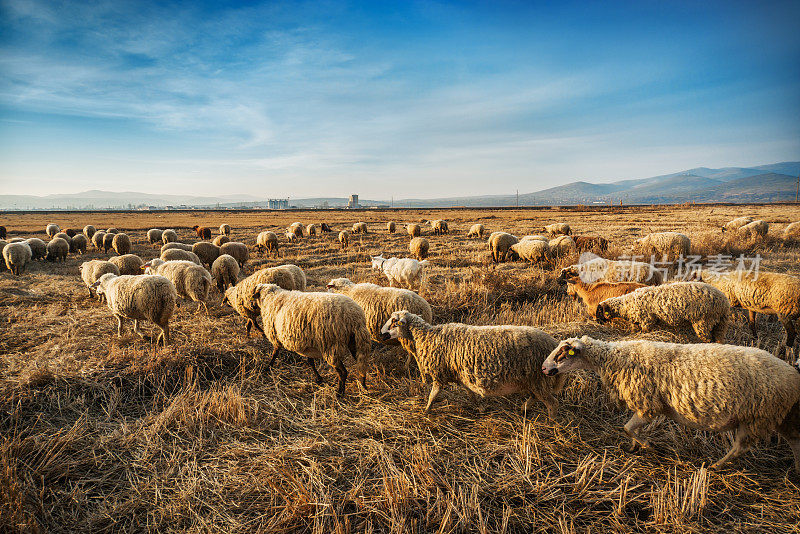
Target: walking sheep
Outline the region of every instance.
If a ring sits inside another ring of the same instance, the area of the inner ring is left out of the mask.
[[[417,238],[412,238],[409,244],[409,249],[410,253],[419,259],[423,260],[428,257],[429,247],[429,243],[427,239],[422,237],[415,237]]]
[[[383,337],[399,340],[404,349],[415,356],[423,382],[433,382],[425,411],[428,412],[443,386],[451,382],[458,382],[480,396],[503,396],[515,393],[525,393],[529,395],[524,404],[524,411],[531,409],[534,397],[544,403],[551,418],[556,416],[558,403],[553,394],[560,391],[564,382],[563,376],[554,379],[542,375],[540,371],[546,358],[556,346],[556,341],[543,331],[528,326],[472,326],[459,323],[432,325],[418,315],[403,310],[393,313],[382,329]]]
[[[640,446],[646,449],[650,444],[640,436],[639,429],[661,415],[690,427],[715,432],[735,431],[735,440],[729,451],[710,468],[717,469],[748,450],[754,441],[776,431],[788,441],[793,451],[796,471],[800,474],[800,373],[791,365],[758,348],[709,344],[674,344],[640,340],[605,342],[585,336],[563,340],[544,362],[542,369],[547,376],[558,376],[580,369],[588,369],[598,373],[605,387],[610,390],[635,413],[623,428],[632,441],[631,449]]]
[[[482,238],[486,230],[483,224],[477,223],[479,224],[473,224],[470,228],[467,237],[477,237]]]
[[[162,234],[163,234],[162,230],[153,228],[155,229],[148,229],[147,236],[148,242],[152,245],[162,244]]]
[[[163,276],[172,282],[178,295],[187,300],[198,302],[205,310],[208,315],[207,301],[209,292],[213,282],[211,275],[205,268],[192,262],[180,260],[176,261],[166,261],[155,259],[142,266],[146,274]]]
[[[117,319],[118,325],[118,336],[121,337],[125,319],[134,319],[134,332],[144,338],[144,334],[139,329],[139,320],[149,320],[158,326],[161,330],[156,340],[157,345],[160,340],[165,347],[170,341],[169,320],[175,310],[176,293],[175,286],[166,278],[161,276],[125,275],[119,276],[109,273],[101,276],[99,280],[93,284],[93,289],[106,300],[107,305]]]
[[[660,232],[658,233],[652,233],[642,238],[636,240],[636,247],[639,253],[647,257],[654,257],[658,259],[665,257],[670,261],[674,261],[683,256],[684,258],[689,257],[691,245],[690,238],[683,234],[676,232]]]
[[[349,232],[345,230],[344,230],[339,233],[338,238],[340,244],[341,250],[345,250],[348,248],[349,244]]]
[[[273,364],[281,348],[291,351],[306,357],[318,384],[325,382],[316,369],[316,359],[323,359],[336,370],[339,380],[336,396],[343,397],[348,372],[343,363],[349,352],[356,361],[356,369],[360,373],[362,387],[366,386],[366,376],[371,343],[363,310],[353,299],[344,295],[316,292],[287,291],[274,284],[257,284],[252,297],[259,305],[265,337],[274,346],[269,365]]]
[[[231,255],[223,254],[215,259],[211,267],[211,273],[216,283],[217,287],[220,292],[224,292],[228,287],[235,286],[238,281],[238,277],[240,270],[238,262]]]
[[[406,227],[408,235],[412,237],[419,237],[421,234],[421,228],[419,224],[413,223],[409,223]]]
[[[32,260],[32,252],[30,247],[27,243],[21,242],[9,243],[4,246],[2,250],[3,257],[7,269],[11,271],[15,276],[19,276],[24,272],[26,265]]]
[[[230,236],[231,232],[231,226],[228,224],[224,223],[220,225],[219,230],[220,235]]]
[[[395,233],[396,229],[396,225],[394,221],[391,221],[387,222],[387,232],[391,234]]]
[[[256,241],[256,248],[261,252],[267,251],[273,253],[277,255],[278,251],[278,240],[277,235],[273,232],[269,231],[265,231],[258,234]]]
[[[219,250],[221,254],[227,254],[235,258],[241,269],[249,258],[249,252],[247,246],[243,243],[231,241],[223,244]]]
[[[659,286],[647,286],[622,296],[609,298],[598,305],[596,315],[597,321],[602,324],[614,318],[620,318],[631,323],[644,332],[652,331],[660,322],[673,327],[679,327],[687,324],[691,326],[698,338],[704,342],[724,343],[730,314],[730,303],[721,291],[708,284],[700,282],[678,282]]]
[[[380,256],[372,257],[372,268],[383,271],[391,286],[397,285],[412,289],[415,285],[421,288],[422,282],[422,275],[423,267],[429,264],[428,260],[419,261],[409,258],[399,258],[394,257],[387,259]]]
[[[143,262],[139,256],[134,254],[126,254],[109,258],[109,262],[116,266],[119,271],[114,274],[123,275],[136,275],[141,274]]]
[[[80,265],[80,272],[82,280],[88,289],[91,299],[97,296],[94,285],[98,281],[102,275],[110,273],[118,276],[121,274],[118,267],[110,261],[96,259],[85,262]]]
[[[512,247],[520,241],[516,236],[503,232],[498,231],[491,234],[488,239],[488,246],[491,251],[492,261],[496,263],[505,262]]]
[[[206,227],[202,227],[198,225],[194,225],[192,228],[195,232],[197,237],[201,239],[206,239],[211,240],[211,229]]]
[[[47,250],[47,254],[46,259],[49,261],[54,261],[65,262],[69,251],[69,244],[67,240],[55,236],[46,246]]]

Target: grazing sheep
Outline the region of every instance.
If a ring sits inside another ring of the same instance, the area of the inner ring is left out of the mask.
[[[103,244],[102,244],[104,252],[108,252],[113,246],[113,240],[116,234],[110,233],[104,233],[103,236]]]
[[[754,218],[750,216],[744,216],[732,220],[722,226],[721,229],[722,233],[729,232],[735,232],[740,228],[748,224],[754,220]]]
[[[794,345],[796,337],[796,327],[800,318],[800,279],[792,275],[760,271],[756,274],[743,271],[734,271],[722,274],[713,273],[707,270],[701,273],[702,281],[715,287],[723,293],[734,307],[741,307],[748,310],[750,327],[753,337],[757,339],[757,313],[777,315],[786,330],[785,345],[790,348]]]
[[[96,228],[92,225],[85,225],[83,229],[83,233],[87,240],[91,240],[93,236],[96,232]]]
[[[220,248],[209,242],[203,241],[192,244],[192,251],[200,260],[202,264],[206,265],[210,268],[214,261],[221,255]]]
[[[161,246],[160,253],[162,253],[168,250],[174,249],[178,249],[190,252],[193,252],[193,245],[179,242],[171,242],[165,244]]]
[[[93,285],[98,294],[104,297],[109,308],[117,319],[118,323],[118,336],[121,337],[125,319],[134,319],[134,332],[144,338],[144,334],[139,329],[139,320],[149,320],[162,329],[155,342],[162,341],[164,346],[170,343],[169,320],[175,308],[176,294],[175,286],[169,280],[162,276],[136,275],[126,275],[118,276],[111,273],[102,275]]]
[[[306,228],[306,232],[308,236],[316,236],[317,232],[317,228],[315,224],[309,224]]]
[[[784,239],[788,240],[793,239],[800,239],[800,222],[793,222],[788,225],[784,230]]]
[[[393,312],[405,310],[420,316],[428,322],[432,322],[432,309],[425,299],[411,290],[397,288],[385,287],[369,283],[356,284],[346,278],[338,278],[330,281],[327,285],[329,291],[347,295],[358,303],[364,311],[367,326],[374,341],[384,344],[399,345],[399,341],[395,339],[388,339],[382,334],[381,329],[390,318]],[[409,354],[408,366],[412,355]]]
[[[577,253],[577,246],[573,238],[567,235],[563,235],[556,237],[548,242],[551,254],[555,257],[560,257],[558,258],[569,256]]]
[[[690,324],[699,339],[705,342],[724,343],[730,314],[730,303],[722,292],[709,284],[698,282],[676,282],[664,285],[643,287],[625,295],[606,299],[597,306],[596,317],[597,321],[602,324],[614,318],[620,318],[634,324],[639,329],[646,333],[653,330],[659,322],[674,327]]]
[[[223,244],[220,248],[220,254],[228,254],[235,258],[241,268],[249,260],[249,252],[247,246],[243,243],[231,241]]]
[[[285,234],[285,236],[288,242],[291,243],[297,242],[299,239],[296,234],[288,230],[287,230]]]
[[[477,237],[482,238],[486,230],[483,224],[477,223],[471,226],[467,235],[467,237]]]
[[[116,266],[119,272],[114,274],[125,275],[136,275],[141,274],[143,264],[144,264],[143,260],[137,255],[133,254],[123,254],[125,255],[114,256],[109,259],[109,262]]]
[[[697,429],[718,432],[735,431],[735,439],[729,451],[710,468],[717,469],[748,450],[753,441],[776,431],[788,441],[793,451],[796,471],[800,474],[800,373],[791,365],[758,348],[727,345],[699,344],[676,344],[637,340],[605,342],[585,336],[565,340],[549,355],[541,369],[549,376],[557,376],[579,369],[589,369],[598,374],[603,384],[634,413],[623,429],[632,440],[632,448],[650,446],[639,434],[639,429],[660,415]]]
[[[5,226],[0,225],[0,238],[1,240],[5,240],[7,236],[7,230]]]
[[[47,225],[45,230],[47,235],[52,239],[56,234],[60,232],[60,227],[56,224],[51,223]]]
[[[67,234],[68,237],[71,238],[73,237],[79,233],[77,230],[70,228],[67,229],[63,231],[63,232]]]
[[[399,258],[394,257],[387,259],[380,256],[372,257],[372,268],[382,271],[389,281],[391,286],[398,285],[411,289],[416,285],[421,287],[422,283],[422,275],[423,267],[429,264],[428,260],[419,261],[409,258]]]
[[[215,237],[212,241],[213,245],[220,246],[225,243],[230,242],[230,238],[226,235],[220,235]]]
[[[197,237],[201,239],[206,239],[211,240],[211,229],[206,227],[202,227],[198,225],[194,225],[192,228],[196,233]]]
[[[164,244],[175,242],[179,239],[175,230],[167,229],[162,232],[162,240]]]
[[[82,254],[87,251],[88,243],[87,238],[83,233],[74,235],[69,242],[70,252],[74,253],[78,252]]]
[[[205,310],[208,315],[207,299],[210,289],[213,283],[211,274],[203,267],[192,262],[181,260],[166,261],[154,259],[142,266],[146,274],[163,276],[172,282],[178,295],[187,300],[198,302]]]
[[[162,238],[163,231],[159,229],[154,228],[148,230],[147,234],[147,238],[150,244],[155,245],[163,243]]]
[[[409,236],[414,237],[419,237],[421,234],[421,228],[419,224],[413,223],[411,223],[406,225],[406,229]]]
[[[332,232],[332,230],[328,224],[324,222],[320,225],[322,233],[328,233]]]
[[[579,252],[584,252],[596,249],[599,251],[607,251],[610,242],[605,238],[601,236],[578,236],[574,238],[576,246]]]
[[[763,238],[768,234],[769,224],[762,220],[755,220],[737,229],[737,236],[746,239],[750,239],[754,240]]]
[[[636,247],[639,253],[647,257],[661,258],[665,257],[670,261],[674,261],[681,256],[685,258],[689,256],[691,245],[690,238],[684,234],[676,232],[660,232],[653,233],[636,240]]]
[[[278,237],[274,232],[269,231],[265,231],[258,234],[256,241],[256,247],[261,253],[265,250],[276,254],[277,256],[279,246]]]
[[[566,280],[568,287],[567,293],[581,299],[586,307],[588,313],[592,318],[596,318],[598,305],[609,298],[622,296],[642,287],[648,287],[643,284],[632,282],[596,282],[589,284],[582,281],[579,277]]]
[[[344,230],[339,233],[338,238],[342,250],[346,250],[348,248],[349,244],[349,232],[345,230]]]
[[[46,259],[49,261],[58,261],[62,262],[66,261],[67,256],[69,252],[69,242],[65,239],[58,237],[54,237],[46,246],[47,252]]]
[[[102,275],[110,273],[118,276],[121,274],[119,268],[115,264],[110,261],[96,259],[85,262],[80,265],[80,271],[81,277],[88,289],[90,297],[93,298],[97,296],[94,285],[98,281]]]
[[[234,257],[224,254],[217,257],[214,261],[211,267],[211,272],[212,276],[215,281],[220,292],[224,292],[229,287],[235,286],[238,282],[238,278],[240,270],[239,266]]]
[[[111,234],[115,234],[119,233],[119,230],[117,228],[111,227],[113,228],[108,228],[106,231],[106,233]]]
[[[364,222],[358,222],[353,224],[352,228],[352,232],[353,234],[357,234],[361,233],[366,234],[368,233],[368,227],[366,223]]]
[[[519,239],[520,241],[531,240],[536,240],[543,241],[549,244],[550,240],[548,237],[541,235],[526,235]]]
[[[292,233],[298,239],[303,238],[304,229],[304,225],[299,222],[294,222],[287,228],[288,232]]]
[[[660,285],[663,280],[663,275],[650,264],[636,261],[616,261],[598,257],[591,260],[569,266],[562,269],[557,280],[562,281],[566,279],[578,277],[584,282],[589,283],[602,281],[611,282],[637,282],[649,285]]]
[[[27,243],[32,252],[32,260],[38,260],[45,259],[47,255],[47,244],[40,239],[36,238],[30,238],[22,242]]]
[[[71,237],[65,232],[60,232],[53,236],[53,238],[59,238],[63,239],[69,243],[71,239]]]
[[[32,252],[30,247],[27,243],[21,242],[16,243],[9,243],[4,246],[2,250],[2,254],[5,262],[6,268],[11,271],[14,275],[19,276],[24,272],[26,265],[32,260]]]
[[[220,235],[230,236],[231,232],[231,226],[228,224],[224,223],[220,225],[219,230]]]
[[[100,249],[104,249],[105,238],[106,234],[104,230],[99,230],[93,235],[92,239],[92,243],[95,248],[99,251]]]
[[[428,257],[429,249],[429,243],[427,239],[422,237],[415,237],[417,238],[412,238],[409,244],[409,250],[411,254],[422,260]]]
[[[234,308],[239,315],[247,319],[246,328],[248,337],[253,326],[263,334],[263,331],[257,322],[260,312],[257,304],[252,298],[255,287],[259,284],[275,284],[284,289],[305,291],[307,282],[305,274],[299,267],[290,264],[259,270],[227,290],[223,299],[223,303]]]
[[[387,232],[391,234],[396,232],[396,225],[394,221],[390,221],[388,222],[387,223]]]
[[[360,373],[362,387],[366,386],[365,382],[371,346],[371,341],[363,310],[353,299],[344,295],[319,292],[306,293],[298,291],[287,291],[274,284],[258,284],[252,297],[257,302],[260,309],[265,336],[274,348],[269,365],[273,364],[280,349],[284,348],[306,357],[318,384],[324,383],[316,368],[316,359],[323,359],[336,370],[339,380],[336,396],[343,397],[348,373],[343,363],[349,353],[356,359],[356,369]]]
[[[458,323],[432,325],[418,315],[403,310],[392,313],[389,319],[382,328],[382,332],[387,338],[398,339],[406,351],[415,356],[423,382],[432,381],[432,387],[425,410],[427,413],[443,386],[451,382],[458,382],[480,396],[503,396],[518,392],[529,394],[522,408],[526,411],[531,408],[534,397],[544,403],[551,418],[556,416],[558,404],[553,394],[562,390],[564,377],[551,378],[543,375],[540,371],[545,360],[557,344],[553,338],[541,330],[526,326],[474,326]]]
[[[192,252],[180,249],[171,248],[161,253],[160,259],[164,261],[190,261],[198,265],[202,265],[201,261],[197,255]]]
[[[550,247],[548,242],[535,239],[527,239],[514,244],[510,247],[509,258],[513,260],[520,259],[532,263],[550,263],[551,253]]]
[[[498,231],[491,234],[488,239],[488,244],[492,257],[492,261],[496,263],[505,262],[507,258],[512,246],[518,243],[519,239],[511,234]]]
[[[441,235],[449,233],[448,223],[443,220],[435,220],[430,222],[434,235]]]
[[[572,231],[569,225],[565,223],[554,223],[544,227],[544,231],[552,235],[560,235],[558,234],[567,235],[571,235]]]
[[[131,247],[131,240],[126,234],[122,233],[113,234],[112,245],[115,251],[120,255],[124,255],[130,253]]]

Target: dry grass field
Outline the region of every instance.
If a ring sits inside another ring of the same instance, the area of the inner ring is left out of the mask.
[[[523,417],[520,397],[479,399],[460,386],[447,387],[429,415],[423,412],[428,387],[406,373],[401,348],[375,347],[366,390],[350,377],[345,398],[336,399],[334,370],[319,365],[327,385],[316,386],[304,359],[284,352],[270,370],[266,366],[270,348],[262,338],[245,336],[244,322],[213,293],[210,316],[198,312],[196,303],[181,304],[172,319],[173,343],[164,350],[132,334],[116,338],[116,323],[107,308],[89,297],[77,271],[83,260],[107,256],[92,249],[61,264],[36,262],[18,279],[5,270],[0,278],[0,531],[43,532],[608,532],[800,532],[800,478],[792,472],[792,453],[776,435],[718,473],[706,468],[726,451],[732,436],[692,430],[663,420],[648,426],[652,449],[631,455],[620,448],[628,413],[609,400],[595,375],[572,374],[554,421],[539,403]],[[550,270],[516,262],[492,266],[485,240],[465,237],[472,222],[519,235],[539,233],[545,223],[569,221],[575,234],[599,233],[612,241],[607,257],[623,255],[644,231],[678,230],[691,236],[696,254],[761,254],[761,269],[800,274],[800,243],[786,243],[780,237],[787,222],[800,220],[800,206],[707,207],[703,206],[577,210],[452,210],[158,213],[0,214],[10,236],[43,237],[46,223],[79,229],[86,224],[119,228],[134,238],[134,252],[149,260],[159,252],[145,241],[148,228],[176,228],[182,241],[195,242],[192,225],[232,224],[232,237],[251,246],[251,256],[242,277],[262,267],[294,262],[307,272],[310,290],[323,291],[328,280],[337,277],[387,284],[382,275],[370,269],[370,254],[408,256],[408,237],[400,225],[395,235],[386,234],[385,221],[412,222],[444,217],[450,224],[450,235],[434,236],[423,226],[431,245],[431,265],[421,294],[433,305],[435,322],[534,325],[559,338],[587,334],[609,340],[643,336],[620,325],[597,325],[555,280],[559,267],[575,261],[566,257]],[[770,235],[763,243],[744,246],[724,241],[718,226],[745,213],[770,222]],[[784,335],[779,321],[762,316],[759,339],[752,338],[741,310],[728,331],[728,343],[759,346],[774,352]],[[335,231],[287,246],[282,232],[293,221],[329,223]],[[283,244],[277,259],[254,252],[255,235],[266,228],[277,231]],[[352,237],[350,250],[340,251],[335,234],[362,219],[369,224],[370,234]],[[660,330],[644,337],[685,342],[683,334]]]

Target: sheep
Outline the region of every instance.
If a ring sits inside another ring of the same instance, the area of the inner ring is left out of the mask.
[[[112,233],[103,233],[103,241],[102,245],[104,252],[108,252],[113,246],[113,240],[116,234]]]
[[[561,235],[549,241],[548,243],[552,256],[557,257],[564,257],[577,253],[577,246],[574,240],[571,236]]]
[[[223,244],[220,248],[220,254],[228,254],[235,258],[241,268],[249,260],[249,252],[247,246],[243,243],[231,241]]]
[[[467,235],[467,237],[477,237],[482,238],[486,230],[483,224],[477,223],[471,226]]]
[[[406,225],[406,229],[409,236],[414,237],[419,237],[421,234],[421,228],[419,224],[413,223],[411,223]]]
[[[386,226],[387,230],[387,232],[391,234],[395,233],[396,229],[396,225],[394,221],[389,221]]]
[[[423,268],[429,264],[428,260],[419,261],[409,258],[399,258],[394,257],[387,259],[380,256],[372,257],[372,268],[383,271],[391,286],[398,285],[411,289],[415,284],[421,287],[422,283],[422,274]]]
[[[748,224],[754,220],[754,218],[750,216],[744,216],[732,220],[722,226],[721,229],[722,233],[729,232],[735,232],[740,228]]]
[[[601,236],[576,236],[574,239],[578,252],[582,252],[594,250],[595,248],[599,251],[607,251],[610,242],[605,238]]]
[[[183,260],[164,261],[158,259],[154,259],[140,267],[149,275],[162,275],[172,282],[178,295],[187,300],[198,302],[205,310],[208,315],[207,298],[213,282],[211,274],[203,267],[192,262]]]
[[[4,246],[2,250],[3,257],[7,269],[11,271],[15,276],[19,276],[24,272],[26,265],[32,260],[32,252],[28,243],[9,243]]]
[[[36,260],[45,259],[47,255],[47,246],[45,242],[40,239],[36,238],[30,238],[22,242],[27,243],[32,252],[32,260]]]
[[[795,470],[800,474],[800,373],[791,365],[758,348],[729,345],[697,344],[678,344],[636,340],[606,342],[586,337],[564,339],[548,357],[541,368],[547,376],[558,376],[580,369],[590,369],[600,376],[602,383],[634,413],[623,429],[632,440],[631,448],[650,446],[637,430],[660,415],[691,427],[716,432],[735,431],[735,439],[729,451],[710,468],[718,469],[747,450],[754,439],[763,438],[775,430],[788,441],[794,454]]]
[[[320,292],[287,291],[274,284],[257,284],[253,297],[260,309],[265,338],[272,344],[273,350],[269,365],[273,364],[281,347],[306,357],[318,384],[325,382],[316,369],[316,359],[323,359],[336,370],[339,380],[336,396],[343,397],[348,372],[344,365],[344,360],[349,352],[355,358],[357,371],[361,374],[361,386],[366,388],[366,375],[371,346],[371,341],[363,309],[352,299],[344,295]]]
[[[123,255],[115,256],[110,258],[109,261],[117,267],[119,272],[115,274],[126,275],[134,275],[141,274],[143,261],[138,255],[132,254],[125,254]]]
[[[303,237],[304,229],[304,225],[299,222],[293,222],[287,229],[287,231],[295,235],[296,238],[299,239]]]
[[[442,220],[435,220],[430,222],[431,227],[434,235],[441,235],[449,233],[448,225],[446,221]]]
[[[1,255],[4,248],[8,243],[8,242],[3,239],[0,239],[0,253]],[[6,270],[5,263],[3,260],[1,263],[0,261],[0,271]]]
[[[202,264],[206,265],[210,268],[213,263],[221,253],[220,248],[212,243],[205,241],[192,244],[192,251],[200,260]]]
[[[91,240],[93,236],[96,232],[96,228],[92,225],[85,225],[83,229],[83,233],[87,240]]]
[[[554,223],[543,227],[544,231],[552,235],[571,235],[572,231],[569,225],[565,223]]]
[[[800,318],[800,278],[786,274],[767,272],[750,273],[740,270],[723,273],[715,273],[705,269],[701,274],[701,280],[719,289],[727,298],[732,306],[745,308],[749,313],[749,323],[753,337],[757,340],[757,313],[777,315],[786,330],[785,344],[789,348],[793,347],[796,337],[796,327]]]
[[[98,230],[92,237],[92,243],[96,250],[100,251],[99,250],[104,248],[104,242],[106,233],[102,230]]]
[[[544,241],[545,242],[549,244],[551,240],[547,237],[542,235],[525,235],[519,239],[519,241],[534,240]]]
[[[162,341],[164,346],[170,343],[169,320],[174,312],[176,299],[176,290],[174,285],[166,278],[162,276],[144,275],[122,275],[118,276],[112,273],[102,275],[93,285],[98,294],[104,297],[108,306],[118,321],[118,336],[121,337],[125,319],[134,319],[134,332],[144,338],[143,334],[139,329],[139,320],[149,320],[162,329],[155,342]]]
[[[60,232],[60,227],[56,224],[51,223],[47,225],[45,231],[48,236],[52,239],[56,234]]]
[[[227,254],[222,254],[215,259],[211,267],[211,274],[216,283],[217,287],[220,292],[224,292],[228,287],[235,286],[238,281],[238,277],[240,270],[239,265],[233,257]]]
[[[62,262],[66,261],[67,256],[69,252],[69,243],[66,239],[55,237],[46,245],[47,252],[46,259],[49,261],[58,261]]]
[[[429,243],[427,239],[422,237],[415,237],[417,238],[412,238],[409,244],[409,252],[416,257],[421,260],[427,258],[429,250]]]
[[[511,247],[519,242],[519,239],[511,234],[498,231],[491,234],[488,239],[488,245],[491,251],[492,261],[496,263],[505,262],[508,256],[509,251]]]
[[[329,233],[333,231],[327,223],[323,222],[322,222],[320,226],[322,232],[325,233]]]
[[[510,259],[520,259],[532,263],[550,263],[551,253],[550,247],[548,242],[535,239],[527,239],[514,244],[510,248],[509,255]]]
[[[119,230],[117,228],[111,227],[106,230],[106,233],[111,234],[115,234],[119,233]]]
[[[737,229],[737,236],[747,239],[755,240],[766,236],[768,232],[769,224],[762,220],[757,220],[749,223]]]
[[[71,238],[78,234],[79,233],[77,230],[70,228],[66,229],[62,232],[66,233],[69,238]]]
[[[582,281],[589,283],[601,281],[614,282],[637,282],[649,285],[660,285],[664,279],[662,273],[651,265],[647,263],[635,261],[617,261],[596,257],[592,260],[582,262],[562,269],[557,280],[562,281],[569,278],[579,277]]]
[[[175,230],[167,229],[162,232],[162,240],[164,244],[175,242],[179,239]]]
[[[526,326],[474,326],[458,323],[433,325],[418,315],[404,310],[393,312],[380,331],[385,337],[399,340],[404,349],[415,357],[424,383],[432,380],[432,386],[424,412],[428,412],[443,386],[451,382],[458,382],[480,396],[503,396],[518,392],[529,394],[523,406],[524,412],[531,408],[534,397],[544,403],[551,418],[555,417],[559,405],[553,394],[563,389],[564,377],[552,379],[539,372],[546,358],[557,345],[555,339],[539,329]]]
[[[198,225],[194,225],[192,228],[196,233],[197,237],[201,239],[206,239],[211,240],[211,229],[206,227],[202,227]]]
[[[118,276],[121,274],[117,265],[110,261],[95,259],[80,264],[80,271],[81,277],[89,292],[90,298],[95,298],[97,295],[93,286],[100,278],[103,274],[111,273]]]
[[[793,239],[800,239],[800,222],[791,222],[784,230],[784,239],[788,240]]]
[[[230,238],[226,235],[220,235],[215,237],[212,241],[213,245],[220,246],[225,243],[230,242]]]
[[[352,228],[352,232],[353,234],[357,234],[361,233],[366,234],[368,233],[368,227],[366,223],[364,222],[358,222],[353,224]]]
[[[7,236],[7,230],[5,226],[0,225],[0,240],[5,240]]]
[[[285,236],[287,240],[287,242],[292,243],[297,242],[299,238],[298,238],[296,234],[288,230],[287,230],[285,234]]]
[[[256,248],[261,252],[266,251],[275,253],[277,255],[279,246],[278,239],[277,235],[273,232],[269,231],[265,231],[258,234],[256,241]]]
[[[317,231],[317,228],[315,224],[309,224],[306,228],[306,232],[308,236],[316,236]]]
[[[62,231],[54,235],[53,238],[59,238],[64,239],[68,243],[70,242],[71,238],[67,233]]]
[[[220,225],[219,230],[220,235],[230,236],[231,232],[231,226],[228,224],[224,223]]]
[[[636,247],[638,251],[646,257],[665,258],[670,261],[674,261],[680,257],[688,257],[690,253],[691,243],[690,238],[684,234],[676,232],[660,232],[649,234],[641,238],[636,240]]]
[[[148,229],[147,236],[148,241],[151,245],[155,245],[163,243],[162,238],[163,231],[156,228]]]
[[[568,294],[572,294],[577,298],[581,299],[586,307],[588,314],[593,318],[597,318],[597,308],[599,304],[609,298],[624,295],[642,287],[648,287],[643,284],[635,282],[596,282],[589,284],[582,281],[579,276],[565,281],[568,285]]]
[[[358,303],[364,311],[367,325],[373,340],[379,343],[390,345],[400,345],[399,341],[395,339],[387,339],[381,332],[382,328],[393,312],[405,310],[420,316],[428,322],[432,322],[432,309],[425,299],[411,290],[397,288],[385,287],[369,283],[356,284],[346,278],[337,278],[328,282],[327,287],[329,291],[347,295]],[[406,366],[408,368],[411,356],[410,354]]]
[[[223,303],[232,307],[243,317],[247,319],[246,327],[248,338],[253,326],[264,335],[264,332],[258,324],[257,319],[260,313],[257,304],[251,299],[256,285],[263,283],[272,283],[288,290],[305,291],[307,282],[305,274],[298,266],[290,264],[280,266],[263,269],[256,272],[225,291]]]
[[[131,247],[131,240],[126,234],[122,233],[114,234],[112,241],[112,245],[115,251],[120,255],[124,255],[130,253]]]
[[[72,237],[69,243],[70,252],[74,253],[79,252],[82,254],[86,252],[88,244],[87,239],[85,235],[81,233],[76,235]]]
[[[606,299],[597,306],[596,319],[601,324],[617,317],[632,323],[644,332],[649,332],[660,322],[676,328],[689,323],[699,339],[705,342],[724,343],[730,315],[730,303],[723,293],[711,285],[701,282],[677,282],[659,286],[645,286],[625,295]]]
[[[160,259],[164,261],[190,261],[200,266],[202,263],[198,256],[192,252],[180,249],[176,249],[168,249],[161,253]]]
[[[193,252],[193,245],[179,242],[171,242],[165,244],[161,246],[160,253],[164,252],[171,249],[178,249],[183,250],[189,252]]]
[[[344,230],[339,233],[338,238],[340,244],[341,250],[345,250],[348,248],[349,244],[349,232],[346,230]]]

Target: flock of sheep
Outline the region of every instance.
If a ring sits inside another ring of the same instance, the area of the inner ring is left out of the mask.
[[[598,373],[605,387],[634,413],[624,428],[634,448],[648,446],[639,429],[660,415],[698,429],[736,432],[732,448],[712,467],[718,467],[746,451],[755,440],[776,431],[789,442],[800,474],[800,368],[758,348],[723,344],[733,306],[747,309],[755,337],[757,313],[778,315],[786,330],[786,352],[792,354],[800,314],[800,279],[782,273],[733,271],[728,273],[698,272],[693,280],[668,282],[650,263],[597,258],[563,268],[557,277],[569,294],[585,303],[588,313],[600,323],[620,319],[645,332],[658,328],[687,328],[700,343],[678,344],[640,340],[607,342],[585,336],[558,341],[540,329],[526,326],[476,326],[458,323],[434,324],[431,305],[415,290],[422,286],[430,247],[418,224],[407,224],[412,258],[372,257],[372,267],[386,275],[389,287],[337,278],[328,281],[327,292],[306,291],[307,277],[301,268],[290,264],[258,270],[240,281],[240,272],[249,259],[248,246],[230,239],[231,227],[224,223],[214,239],[210,228],[194,226],[199,241],[191,245],[179,242],[175,230],[148,230],[148,242],[161,246],[160,257],[146,262],[131,252],[131,238],[114,228],[99,232],[89,224],[80,233],[51,224],[45,229],[51,240],[15,238],[6,243],[6,230],[0,226],[0,245],[7,268],[18,276],[33,259],[63,261],[70,252],[85,252],[90,242],[98,250],[117,252],[108,260],[86,260],[79,269],[90,294],[104,301],[116,319],[120,336],[127,320],[133,320],[133,330],[141,336],[140,321],[150,321],[160,329],[156,342],[170,344],[169,323],[179,297],[199,303],[207,312],[209,295],[214,285],[224,294],[223,301],[245,319],[248,336],[254,327],[272,344],[271,366],[282,348],[305,357],[318,383],[323,381],[315,365],[322,359],[338,373],[338,395],[344,395],[349,363],[365,388],[373,343],[401,346],[408,355],[407,368],[415,361],[421,380],[432,385],[425,411],[429,411],[444,385],[457,382],[480,396],[526,395],[524,410],[530,410],[534,399],[542,402],[552,418],[558,411],[556,396],[563,388],[570,372],[584,368]],[[503,231],[492,233],[487,240],[493,261],[521,260],[546,263],[579,251],[605,252],[610,242],[601,236],[572,236],[570,225],[558,223],[544,227],[543,234],[519,238]],[[638,252],[672,259],[690,254],[691,238],[678,232],[652,233],[636,242]],[[722,230],[751,240],[765,237],[769,225],[744,216],[725,225]],[[285,230],[288,243],[331,230],[327,223],[306,225],[294,223]],[[276,233],[265,230],[256,236],[256,250],[276,254],[280,244]],[[368,224],[359,222],[337,236],[342,249],[348,248],[352,234],[368,234]],[[429,221],[433,235],[450,233],[447,221]],[[483,239],[486,229],[475,223],[466,235]],[[800,223],[791,223],[784,232],[792,239],[800,234]],[[393,234],[398,226],[389,221],[385,230]]]

